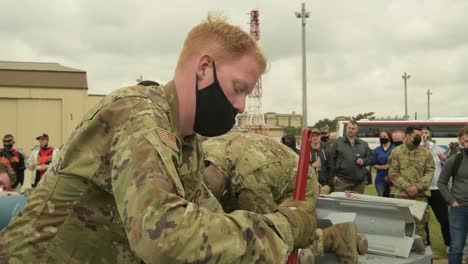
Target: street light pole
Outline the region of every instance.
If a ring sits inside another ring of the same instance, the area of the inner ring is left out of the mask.
[[[306,32],[305,28],[306,24],[306,18],[310,17],[310,12],[306,12],[305,5],[303,1],[301,12],[295,12],[296,17],[301,19],[302,23],[302,78],[302,113],[303,117],[302,122],[302,128],[306,128],[307,126],[307,98],[306,75]]]
[[[432,94],[432,93],[429,88],[427,91],[427,119],[430,120],[430,97]]]
[[[412,75],[407,75],[405,71],[404,74],[402,77],[404,81],[404,91],[405,107],[405,115],[404,117],[406,120],[409,119],[408,113],[408,109],[407,94],[407,78],[408,80],[411,76]]]

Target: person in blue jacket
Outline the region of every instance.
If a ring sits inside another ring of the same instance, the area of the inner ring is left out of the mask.
[[[390,197],[390,180],[388,177],[388,158],[395,147],[392,142],[391,133],[388,131],[381,131],[379,134],[380,146],[375,149],[373,153],[373,161],[374,167],[377,171],[375,181],[375,187],[377,192],[379,196],[384,197]]]

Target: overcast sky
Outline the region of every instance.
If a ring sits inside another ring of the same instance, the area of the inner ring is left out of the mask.
[[[87,71],[89,94],[103,94],[123,86],[134,84],[138,76],[164,83],[171,80],[176,61],[186,33],[211,11],[222,12],[231,23],[239,25],[249,31],[249,11],[258,8],[260,12],[261,44],[271,64],[269,72],[263,76],[263,112],[301,113],[302,75],[301,52],[301,22],[293,13],[299,10],[302,1],[244,0],[199,0],[195,1],[127,0],[102,1],[98,0],[64,0],[46,1],[26,0],[14,1],[0,0],[0,60],[53,62]],[[402,76],[404,71],[412,75],[408,82],[409,113],[413,118],[416,111],[419,119],[427,117],[427,89],[431,89],[431,117],[467,116],[468,72],[468,0],[434,0],[396,1],[380,0],[329,1],[307,0],[305,5],[311,16],[307,20],[307,72],[309,125],[322,118],[374,111],[378,117],[404,115],[404,92]]]

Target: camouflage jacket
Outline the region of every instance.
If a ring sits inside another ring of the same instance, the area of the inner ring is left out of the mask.
[[[408,196],[405,189],[411,186],[416,186],[419,191],[417,195],[419,197],[429,197],[430,193],[429,189],[434,173],[434,162],[431,153],[426,149],[419,146],[413,150],[410,150],[406,144],[413,144],[411,143],[407,143],[395,148],[392,152],[389,158],[389,176],[391,177],[393,185],[391,189],[392,194],[396,196]]]
[[[210,162],[224,173],[228,179],[228,192],[221,200],[223,208],[228,212],[236,210],[246,210],[263,214],[273,212],[282,201],[293,198],[298,162],[298,155],[285,145],[272,138],[253,133],[236,134],[230,134],[210,139],[203,142],[203,147],[205,155],[205,160]],[[318,180],[313,168],[309,170],[306,198],[315,205],[318,193]]]
[[[229,215],[222,213],[219,204],[204,183],[201,172],[202,154],[199,142],[196,136],[181,137],[178,127],[178,108],[175,87],[172,82],[159,88],[139,86],[123,88],[106,97],[85,116],[62,149],[58,159],[44,176],[40,185],[29,198],[26,206],[0,234],[0,263],[232,263],[277,263],[284,262],[293,245],[292,231],[285,217],[278,214],[262,215],[241,211]]]

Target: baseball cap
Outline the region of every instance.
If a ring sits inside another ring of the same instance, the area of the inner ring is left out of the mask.
[[[49,138],[48,134],[44,133],[42,134],[37,137],[36,136],[36,140],[39,140],[40,138],[44,138],[48,139]]]
[[[320,134],[320,130],[314,127],[312,128],[311,129],[313,134]]]

